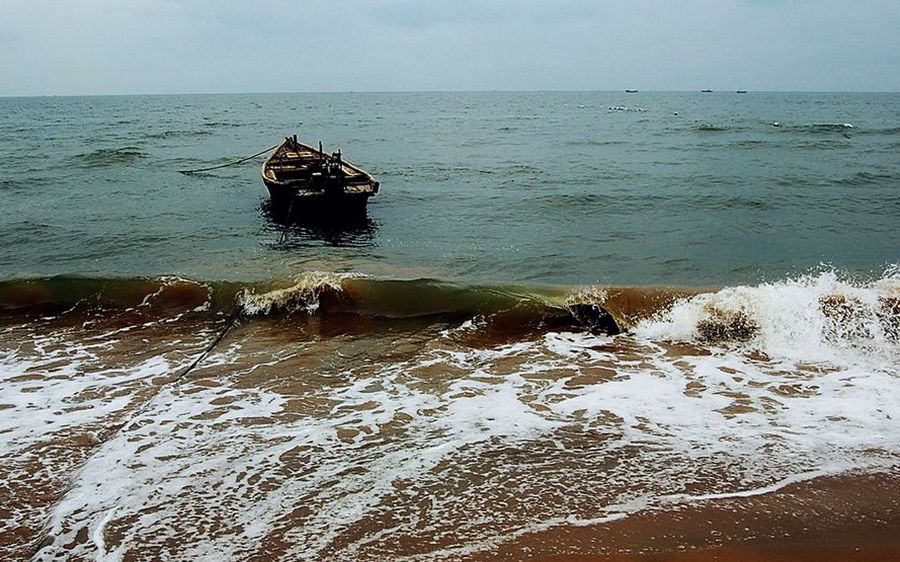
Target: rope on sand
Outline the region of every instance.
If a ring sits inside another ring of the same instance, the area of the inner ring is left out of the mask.
[[[190,364],[185,368],[172,380],[158,388],[154,394],[127,417],[124,421],[109,428],[104,432],[96,436],[95,449],[116,437],[128,426],[145,412],[149,410],[155,399],[165,387],[177,386],[191,371],[199,365],[240,321],[243,310],[239,303],[228,320],[227,324],[218,332],[216,336]],[[36,538],[34,545],[34,557],[38,554],[40,550],[53,543],[54,538],[49,529],[45,528]],[[115,508],[106,515],[99,528],[102,531],[102,526],[111,518]],[[93,450],[81,463],[82,469],[94,454]],[[70,482],[70,488],[75,484]]]

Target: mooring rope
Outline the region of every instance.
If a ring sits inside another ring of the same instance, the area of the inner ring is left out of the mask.
[[[168,385],[178,384],[188,373],[198,366],[200,362],[206,358],[210,353],[240,321],[243,310],[239,304],[232,314],[226,326],[221,330],[217,336],[203,351],[189,366],[182,370],[180,374],[172,381],[169,381]]]
[[[172,380],[160,386],[152,396],[142,404],[121,423],[113,426],[104,434],[98,435],[94,446],[95,450],[115,438],[127,427],[140,416],[150,409],[154,401],[164,388],[176,386],[211,353],[233,328],[239,324],[242,316],[243,309],[239,304],[231,315],[226,325],[218,332],[216,337],[209,343],[197,357]],[[49,533],[49,529],[44,528],[35,539],[34,557],[45,547],[53,543],[54,537]],[[73,488],[75,483],[73,478],[59,497],[61,498]],[[80,470],[88,463],[96,452],[92,452],[82,460]]]
[[[178,172],[186,175],[213,170],[239,164],[262,155],[277,148],[281,143],[275,145],[250,156],[245,157],[235,161],[215,166],[205,168],[186,170],[178,170]]]
[[[157,388],[153,396],[128,415],[127,419],[119,424],[112,426],[106,434],[98,439],[99,444],[103,444],[116,436],[132,422],[149,409],[154,399],[167,387],[177,387],[186,376],[193,370],[211,353],[233,328],[239,324],[243,313],[242,307],[238,306],[230,316],[226,325],[217,332],[216,336],[188,366],[184,368],[171,380]]]
[[[285,223],[278,243],[279,245],[283,243],[287,233],[289,227],[290,217],[296,197],[297,192],[293,191],[291,199],[285,219]]]

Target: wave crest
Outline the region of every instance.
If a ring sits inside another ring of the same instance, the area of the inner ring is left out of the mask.
[[[341,274],[322,272],[308,272],[295,277],[293,285],[281,288],[275,288],[259,293],[255,288],[249,288],[238,294],[238,304],[243,314],[250,316],[257,316],[275,313],[290,314],[301,311],[308,314],[313,314],[319,309],[323,295],[327,294],[338,295],[343,292],[342,282],[353,275],[347,274]]]
[[[753,286],[737,286],[678,300],[670,309],[638,324],[635,331],[638,335],[655,340],[683,341],[732,346],[746,346],[773,356],[801,361],[840,361],[844,359],[857,360],[873,355],[888,355],[900,358],[900,275],[890,270],[879,280],[865,283],[842,279],[834,270],[787,280]]]

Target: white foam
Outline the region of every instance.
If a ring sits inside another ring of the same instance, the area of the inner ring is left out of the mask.
[[[498,437],[508,440],[532,437],[551,431],[560,425],[558,421],[547,419],[522,402],[521,389],[528,384],[521,376],[509,376],[502,384],[493,384],[476,381],[460,381],[453,384],[448,392],[444,394],[442,402],[447,404],[445,413],[436,422],[461,441],[472,442],[479,433],[485,438]]]
[[[359,274],[342,274],[327,272],[305,272],[293,278],[294,284],[288,287],[274,289],[261,293],[257,293],[251,290],[244,291],[239,296],[239,303],[245,315],[265,315],[277,310],[289,313],[298,311],[302,311],[310,314],[315,313],[319,306],[319,298],[323,290],[342,291],[342,283],[345,279],[359,277]]]
[[[163,357],[152,356],[126,368],[89,368],[97,359],[90,346],[73,343],[64,343],[38,356],[22,357],[15,351],[0,357],[0,372],[3,382],[0,388],[0,403],[13,406],[2,411],[0,418],[0,456],[8,454],[68,428],[87,427],[124,408],[133,400],[133,393],[117,392],[117,387],[172,373],[173,366]],[[39,347],[47,348],[52,340],[58,344],[57,338],[47,337],[35,341]],[[24,380],[20,378],[27,373],[35,373],[39,378]]]
[[[207,295],[205,302],[193,310],[198,311],[207,310],[211,303],[213,288],[207,284],[176,276],[164,276],[157,279],[161,283],[156,291],[145,296],[142,301],[135,309],[151,306],[156,298],[164,294],[167,289],[179,285],[187,285],[205,288]]]
[[[701,341],[698,328],[702,322],[710,319],[719,311],[729,314],[741,314],[759,328],[744,348],[760,350],[771,356],[797,361],[822,362],[844,365],[863,362],[871,364],[879,363],[888,366],[896,363],[900,357],[900,346],[896,340],[892,341],[879,317],[884,307],[881,299],[900,297],[900,276],[891,271],[875,282],[855,283],[842,279],[833,271],[755,286],[728,287],[717,292],[702,294],[680,301],[658,318],[640,323],[635,329],[636,334],[647,340]],[[823,300],[836,298],[848,302],[854,316],[846,319],[829,317],[823,309]]]
[[[97,525],[92,534],[92,538],[94,545],[97,550],[96,562],[114,562],[122,558],[119,556],[111,555],[107,553],[103,534],[106,526],[112,519],[116,512],[116,508],[112,507]]]

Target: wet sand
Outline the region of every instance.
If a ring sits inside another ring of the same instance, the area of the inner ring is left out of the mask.
[[[775,492],[749,497],[718,500],[666,510],[645,512],[605,524],[582,527],[565,526],[523,536],[490,552],[484,552],[461,559],[473,562],[501,560],[529,560],[549,562],[704,562],[718,561],[739,562],[892,562],[900,559],[900,472],[894,471],[883,474],[824,477],[787,486]]]
[[[822,315],[821,296],[834,294],[834,287],[729,290],[681,303],[664,318],[643,322],[630,333],[613,337],[559,328],[542,305],[502,295],[492,301],[492,314],[478,313],[481,299],[451,292],[449,312],[397,317],[351,311],[330,276],[248,297],[253,312],[237,323],[216,304],[215,290],[172,279],[98,295],[108,300],[67,308],[55,315],[9,312],[0,329],[0,559],[41,561],[120,560],[349,561],[421,562],[509,560],[590,561],[676,560],[899,560],[900,450],[898,352],[878,315],[880,292],[847,286],[841,290],[859,297],[862,325],[855,331]],[[757,340],[713,345],[697,333],[707,319],[745,308],[748,290],[758,300]],[[819,319],[823,331],[804,332],[807,316]],[[401,310],[380,296],[385,310]]]

